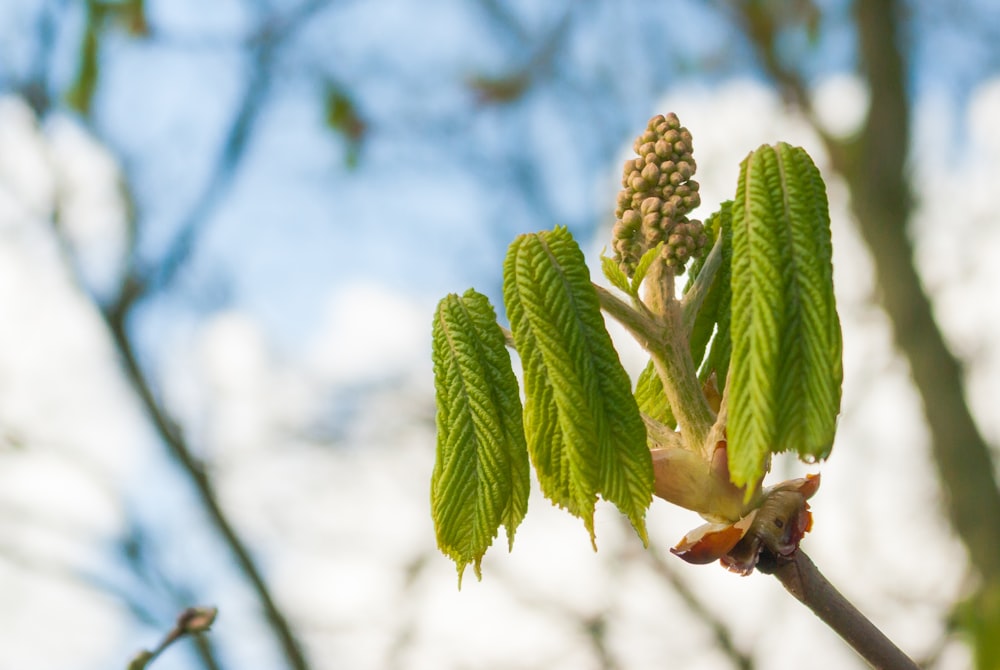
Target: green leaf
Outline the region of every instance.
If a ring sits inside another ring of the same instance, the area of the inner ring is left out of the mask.
[[[687,295],[694,285],[699,276],[709,254],[717,241],[719,233],[719,225],[718,221],[721,214],[725,212],[727,216],[731,216],[731,209],[732,201],[725,201],[720,206],[720,210],[709,216],[704,223],[703,229],[707,239],[707,243],[701,254],[693,258],[688,271],[688,278],[681,294]]]
[[[90,116],[92,104],[98,81],[100,41],[103,33],[102,26],[105,11],[103,7],[91,0],[86,5],[86,22],[82,39],[79,47],[78,68],[72,85],[65,95],[67,105],[84,116]]]
[[[513,372],[503,333],[497,324],[494,310],[486,297],[470,289],[463,296],[447,295],[439,304],[434,318],[432,353],[435,379],[437,439],[436,458],[431,481],[431,507],[439,548],[456,562],[460,583],[465,567],[472,562],[477,577],[481,577],[481,559],[503,525],[512,547],[515,530],[526,513],[529,487],[529,469],[518,384]]]
[[[975,667],[979,670],[990,670],[1000,667],[1000,588],[995,584],[988,584],[981,587],[974,593],[956,605],[951,618],[956,623],[959,630],[969,641],[975,658]]]
[[[345,163],[347,167],[352,169],[357,167],[363,143],[367,137],[368,125],[359,109],[354,98],[346,87],[334,81],[327,81],[324,93],[324,113],[327,126],[339,135],[345,144]]]
[[[723,390],[726,374],[728,370],[731,345],[729,327],[730,322],[732,238],[732,201],[725,201],[719,211],[711,215],[705,222],[705,227],[711,239],[722,239],[721,260],[708,292],[696,317],[689,337],[692,356],[696,366],[700,366],[699,378],[703,383],[713,372],[717,373],[719,392]],[[692,269],[694,276],[689,282],[685,292],[690,289],[700,270],[700,264]],[[711,349],[707,348],[711,340]]]
[[[650,360],[637,379],[635,391],[635,397],[640,411],[659,422],[672,428],[676,428],[676,421],[664,391],[662,382],[655,368],[654,363]]]
[[[806,460],[826,458],[832,445],[840,402],[842,375],[842,344],[832,284],[832,250],[826,194],[820,173],[804,150],[782,143],[774,146],[762,146],[743,161],[732,216],[732,362],[728,428],[730,475],[737,485],[755,482],[764,472],[770,454],[793,449]]]
[[[627,277],[624,272],[618,264],[613,258],[602,255],[600,257],[602,268],[602,272],[612,285],[625,293],[632,294],[631,286]]]
[[[525,426],[529,449],[544,495],[582,519],[594,542],[593,515],[598,494],[615,504],[630,520],[643,542],[647,542],[644,517],[652,498],[653,472],[645,431],[627,375],[608,334],[582,252],[566,228],[559,227],[551,231],[520,236],[510,245],[504,266],[504,298],[516,346],[524,367],[525,403]]]
[[[664,243],[660,242],[655,246],[647,250],[640,258],[633,273],[629,293],[634,296],[638,297],[640,288],[653,263],[660,254]]]

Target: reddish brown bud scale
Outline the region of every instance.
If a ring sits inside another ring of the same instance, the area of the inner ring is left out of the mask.
[[[766,492],[759,507],[733,524],[706,524],[688,533],[671,551],[688,562],[702,564],[717,559],[729,570],[745,576],[752,573],[764,550],[775,556],[789,556],[796,551],[803,536],[812,527],[812,518],[807,501],[818,490],[820,479],[818,474],[781,483]],[[733,542],[736,531],[740,536]]]

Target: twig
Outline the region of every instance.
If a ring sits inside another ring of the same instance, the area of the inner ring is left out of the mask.
[[[819,571],[809,557],[800,549],[787,558],[779,558],[773,571],[774,575],[791,594],[808,607],[823,621],[836,632],[876,670],[919,670],[918,666],[834,587]]]
[[[148,414],[151,421],[172,455],[179,463],[194,485],[203,506],[216,529],[221,535],[260,601],[266,617],[279,640],[289,665],[296,670],[307,670],[308,664],[300,645],[287,620],[273,599],[262,575],[246,546],[218,502],[214,487],[202,463],[195,458],[179,426],[170,420],[154,395],[145,375],[139,366],[131,340],[126,333],[125,324],[119,320],[109,320],[109,327],[124,364],[126,373]]]
[[[265,31],[251,47],[253,51],[253,76],[229,129],[212,176],[180,225],[180,229],[156,268],[148,270],[138,267],[135,247],[131,249],[131,263],[117,298],[102,311],[128,376],[152,423],[171,454],[191,481],[214,527],[221,536],[260,602],[265,616],[276,636],[289,666],[295,670],[305,670],[309,667],[299,642],[286,618],[275,602],[263,577],[248,549],[219,504],[213,485],[203,465],[193,454],[180,427],[172,420],[154,393],[150,381],[140,365],[128,328],[128,321],[134,307],[153,292],[162,291],[168,286],[188,259],[204,225],[234,181],[235,174],[244,156],[271,82],[273,59],[281,43],[298,25],[327,4],[325,0],[313,0],[280,24],[280,30]]]
[[[191,607],[186,609],[180,614],[174,627],[168,633],[160,644],[153,651],[145,650],[141,651],[130,661],[127,670],[145,670],[151,662],[173,643],[185,636],[190,635],[198,638],[209,629],[214,622],[217,614],[217,608],[211,607]]]
[[[663,553],[656,548],[651,546],[647,551],[642,552],[659,575],[665,579],[695,617],[710,630],[718,647],[739,670],[753,670],[755,665],[752,657],[738,649],[725,623],[708,608],[691,589],[685,581],[678,575],[664,558]]]

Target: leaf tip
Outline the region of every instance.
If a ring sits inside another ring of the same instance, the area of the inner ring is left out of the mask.
[[[461,590],[465,571],[471,561],[466,561],[456,560],[458,590]],[[477,581],[482,581],[482,575],[481,566],[482,556],[480,555],[471,562]]]
[[[586,516],[580,515],[583,521],[586,529],[589,534],[591,545],[594,552],[598,550],[596,542],[596,534],[594,525],[593,510],[591,510],[590,515]]]
[[[643,519],[636,520],[632,520],[632,524],[645,549],[649,549],[649,542],[647,529]]]

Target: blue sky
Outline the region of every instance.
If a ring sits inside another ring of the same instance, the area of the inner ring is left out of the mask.
[[[514,72],[531,54],[517,30],[493,30],[480,3],[331,3],[280,49],[271,66],[268,93],[239,168],[204,222],[196,252],[167,295],[140,309],[133,323],[147,363],[204,453],[216,462],[227,495],[280,591],[303,620],[311,643],[360,667],[380,667],[387,644],[374,633],[383,619],[402,629],[396,613],[400,564],[433,544],[424,505],[430,445],[427,345],[432,306],[441,295],[473,286],[496,297],[503,251],[515,233],[569,224],[591,255],[603,246],[600,224],[608,227],[621,157],[649,116],[669,105],[693,131],[705,189],[719,195],[742,154],[763,140],[811,141],[758,81],[745,51],[715,5],[677,3],[669,16],[653,1],[583,6],[562,49],[541,68],[536,90],[504,106],[478,103],[469,81]],[[36,370],[7,355],[7,379],[38,378],[33,386],[7,389],[0,419],[29,410],[44,430],[76,437],[117,476],[127,514],[71,499],[51,504],[88,509],[117,534],[134,515],[165,535],[160,558],[166,572],[192,591],[223,599],[225,627],[218,635],[230,667],[271,667],[273,649],[244,644],[263,635],[252,604],[202,524],[201,516],[123,386],[93,310],[57,270],[58,254],[43,222],[32,231],[44,252],[11,243],[9,266],[50,279],[22,291],[58,312],[50,322],[28,301],[4,303],[18,348],[36,340]],[[105,41],[92,127],[96,147],[56,151],[87,158],[79,173],[83,191],[108,193],[117,159],[138,204],[143,259],[154,262],[201,194],[252,70],[246,38],[258,26],[257,3],[147,1],[154,37],[136,41],[112,30]],[[898,583],[946,602],[958,585],[930,577],[955,552],[940,524],[901,520],[912,533],[888,547],[855,521],[872,503],[889,510],[905,501],[932,515],[937,493],[926,461],[915,462],[913,476],[881,481],[921,439],[918,411],[871,297],[863,250],[849,232],[840,189],[840,199],[845,319],[851,319],[856,365],[843,435],[856,449],[837,449],[824,474],[826,532],[813,539],[837,575],[851,576],[854,542],[866,548],[867,569],[901,576]],[[625,576],[640,586],[615,601],[615,550],[629,553],[608,516],[598,522],[611,558],[592,557],[578,523],[534,500],[534,518],[513,556],[490,554],[486,582],[455,595],[452,566],[433,552],[414,612],[418,654],[400,667],[435,667],[434,647],[486,635],[473,624],[492,610],[522,634],[519,645],[556,657],[579,639],[558,624],[546,636],[513,585],[529,582],[548,601],[547,577],[587,605],[612,601],[642,630],[642,566]],[[944,128],[950,137],[966,137],[963,97],[996,71],[996,55],[983,50],[993,5],[983,1],[977,33],[930,3],[914,4],[913,79],[920,128]],[[969,312],[988,323],[996,311],[964,309],[961,295],[987,300],[996,284],[983,257],[996,241],[988,198],[969,198],[969,231],[984,242],[971,252],[949,246],[937,222],[950,214],[932,202],[918,222],[928,274],[945,297],[951,337],[989,362],[972,382],[990,390],[1000,358]],[[33,64],[33,1],[0,6],[0,91],[10,93]],[[355,169],[345,163],[345,141],[324,124],[322,92],[330,81],[346,87],[370,128]],[[827,76],[848,66],[852,37],[843,24],[844,2],[828,2],[831,18],[810,71]],[[875,583],[870,601],[913,645],[937,635],[937,611],[924,603],[910,619]],[[63,2],[51,65],[54,95],[70,81],[80,23],[79,6]],[[134,649],[138,633],[112,605],[87,603],[111,644],[95,652],[95,668]],[[511,3],[531,36],[548,33],[568,3]],[[90,249],[104,276],[114,277],[114,245],[99,237]],[[722,598],[734,582],[704,572],[693,578],[707,596]],[[691,522],[656,512],[665,546]],[[748,640],[759,632],[750,608],[726,614]],[[120,209],[91,206],[92,215],[120,237]],[[170,597],[147,585],[135,589],[164,618]],[[337,449],[309,443],[310,430],[335,433]],[[60,119],[43,123],[44,141],[60,146]],[[641,667],[662,650],[624,646]],[[974,173],[988,183],[996,153],[985,153]],[[197,570],[188,564],[192,542],[210,555]],[[39,465],[37,486],[67,483]],[[737,582],[758,603],[769,596],[754,582]],[[66,406],[68,416],[45,424],[44,408]],[[470,667],[482,651],[470,645],[455,652]],[[898,545],[916,555],[909,567],[894,564]],[[375,521],[342,512],[362,500]],[[874,414],[865,391],[888,408],[890,421]],[[850,86],[832,98],[852,114]],[[941,545],[939,554],[917,555],[925,538]],[[935,265],[927,250],[945,248],[950,262]],[[584,552],[562,555],[545,538]],[[596,591],[571,592],[586,579],[599,585]],[[982,127],[976,144],[994,148]],[[186,667],[183,654],[162,667]],[[840,516],[832,500],[851,501]],[[316,585],[331,582],[331,597]],[[283,12],[299,5],[272,3]]]

